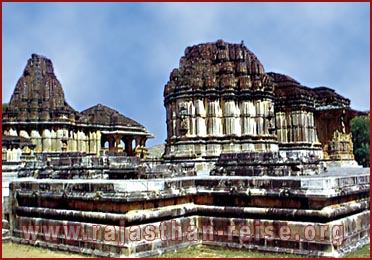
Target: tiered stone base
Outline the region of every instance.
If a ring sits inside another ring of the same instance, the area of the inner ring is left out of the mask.
[[[200,244],[276,252],[282,252],[318,256],[337,257],[369,242],[369,173],[362,173],[315,176],[265,177],[237,177],[212,176],[206,177],[186,177],[171,179],[137,180],[40,180],[15,181],[10,184],[10,230],[13,242],[42,246],[55,249],[107,257],[136,256],[144,257],[158,254],[184,247]],[[80,226],[86,236],[67,239],[63,226],[70,227]],[[25,227],[37,227],[41,227],[35,239],[25,237]],[[49,238],[43,227],[61,227],[54,240]],[[99,225],[99,231],[94,230]]]

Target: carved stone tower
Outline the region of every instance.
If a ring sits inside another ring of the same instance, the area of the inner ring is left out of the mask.
[[[209,161],[217,158],[223,152],[258,151],[278,151],[277,138],[274,129],[274,86],[270,76],[266,75],[262,65],[255,55],[242,44],[233,44],[218,40],[217,42],[201,44],[186,48],[185,55],[181,58],[179,68],[172,71],[164,92],[164,104],[166,108],[167,137],[164,158],[170,160],[187,160],[194,159],[202,161]]]

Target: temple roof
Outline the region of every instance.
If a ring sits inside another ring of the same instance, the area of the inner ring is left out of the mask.
[[[23,74],[19,79],[10,100],[8,107],[3,116],[3,120],[18,121],[56,121],[64,114],[66,117],[78,114],[66,101],[61,84],[54,73],[54,69],[51,60],[43,56],[35,54],[32,54],[26,65]],[[8,113],[10,113],[10,118]]]
[[[80,113],[85,116],[90,124],[107,125],[111,126],[115,125],[119,125],[133,127],[137,127],[144,128],[144,126],[143,126],[134,120],[125,116],[121,114],[117,111],[113,109],[101,104],[98,104],[85,110]]]
[[[349,106],[350,104],[350,100],[344,97],[339,94],[334,90],[327,87],[321,86],[313,89],[314,92],[320,104],[324,106],[328,105],[334,105],[339,104],[345,106]]]
[[[300,83],[291,77],[287,75],[273,72],[268,72],[267,74],[271,77],[272,77],[275,82],[277,85],[278,86],[296,85],[301,85]]]
[[[324,86],[313,88],[308,87],[303,85],[294,79],[289,76],[282,74],[271,72],[267,73],[273,80],[275,84],[275,96],[279,99],[284,100],[288,102],[293,102],[297,103],[302,102],[303,99],[313,100],[315,107],[320,109],[327,108],[331,108],[348,107],[350,104],[350,100],[344,97],[337,93],[332,89]]]
[[[123,115],[117,111],[101,104],[89,108],[80,113],[74,109],[66,102],[62,86],[54,73],[53,65],[51,60],[41,55],[33,54],[28,61],[23,73],[17,83],[7,108],[3,112],[2,119],[3,127],[9,125],[13,126],[28,125],[69,125],[83,127],[95,127],[103,131],[109,132],[118,131],[133,134],[152,136],[145,127],[134,120]]]
[[[270,72],[266,74],[268,75],[272,78],[275,83],[275,95],[278,97],[282,97],[287,98],[290,96],[300,96],[315,97],[314,91],[311,88],[304,86],[300,83],[291,77],[287,75],[278,73]]]
[[[165,88],[164,94],[165,96],[173,92],[177,89],[189,88],[196,89],[216,89],[234,87],[246,88],[246,81],[252,81],[257,77],[261,80],[265,73],[263,66],[256,56],[243,43],[237,44],[229,43],[219,40],[215,42],[199,44],[186,48],[184,56],[180,60],[179,68],[173,70],[170,75],[170,79]]]

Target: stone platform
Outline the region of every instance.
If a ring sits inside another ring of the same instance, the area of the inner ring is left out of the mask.
[[[55,249],[107,257],[145,257],[162,253],[184,247],[200,244],[275,252],[283,252],[315,256],[338,257],[369,242],[370,220],[369,204],[370,192],[370,178],[369,169],[355,169],[351,171],[339,168],[339,172],[333,170],[320,176],[200,176],[142,180],[17,180],[10,183],[10,216],[9,220],[12,242],[42,246]],[[69,236],[65,231],[72,228],[79,228],[77,237]]]

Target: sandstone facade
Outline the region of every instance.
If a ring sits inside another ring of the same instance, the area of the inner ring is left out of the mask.
[[[30,139],[35,146],[35,153],[81,152],[98,155],[104,150],[106,141],[108,150],[123,150],[130,155],[135,155],[135,149],[143,149],[147,139],[153,137],[144,126],[112,109],[100,104],[80,113],[72,108],[66,101],[62,87],[55,75],[51,60],[39,55],[33,54],[28,61],[23,74],[18,81],[6,111],[3,111],[3,136],[18,136]],[[124,142],[124,148],[120,144]]]
[[[164,92],[168,135],[164,160],[146,160],[125,156],[116,156],[122,141],[128,154],[141,153],[149,135],[141,125],[112,109],[99,104],[80,113],[70,109],[57,86],[55,101],[47,101],[39,87],[35,93],[23,89],[22,84],[18,85],[20,92],[26,91],[24,98],[17,97],[3,117],[9,147],[23,148],[28,140],[17,135],[29,135],[35,146],[42,150],[93,151],[89,156],[80,152],[58,153],[50,160],[43,154],[38,154],[38,161],[27,162],[24,167],[16,168],[19,177],[34,176],[34,179],[19,179],[9,182],[9,197],[3,201],[4,217],[8,222],[10,239],[14,242],[103,257],[146,257],[199,244],[271,252],[283,252],[315,256],[338,257],[370,242],[370,168],[352,167],[323,167],[321,159],[337,162],[353,161],[349,122],[358,112],[351,110],[349,101],[328,88],[307,88],[288,76],[275,73],[265,73],[260,61],[242,44],[217,43],[201,44],[187,49],[178,69],[174,70]],[[49,239],[42,233],[38,233],[35,239],[26,239],[24,228],[47,226],[55,227],[81,226],[81,237],[71,239],[64,236],[62,228],[56,232],[56,239]],[[198,161],[201,165],[215,162],[215,168],[207,175],[203,170],[196,173]],[[105,156],[95,156],[95,152],[106,141],[110,150]],[[248,226],[253,233],[229,233],[232,229],[245,230]],[[138,230],[140,235],[133,240],[128,231]],[[149,227],[154,228],[153,238],[146,235]],[[284,236],[281,230],[285,226],[292,231]],[[134,152],[131,140],[135,140],[138,144]],[[193,227],[193,239],[189,237],[189,227]],[[35,81],[26,77],[26,86]],[[39,75],[26,68],[35,79]],[[272,237],[266,231],[266,227],[272,228]],[[33,57],[30,64],[37,64],[37,57]],[[40,107],[33,100],[41,98]],[[43,133],[40,139],[35,132]],[[98,233],[92,230],[100,226]],[[171,238],[177,233],[179,239]]]
[[[180,67],[172,71],[164,92],[164,104],[166,109],[167,137],[164,159],[172,161],[188,160],[215,161],[221,153],[240,152],[280,152],[284,158],[296,153],[300,156],[314,156],[328,160],[347,160],[353,162],[353,155],[349,124],[351,119],[359,113],[350,108],[350,101],[338,94],[333,90],[325,87],[311,88],[304,86],[288,76],[276,73],[265,73],[263,66],[255,55],[242,44],[233,44],[218,40],[217,42],[201,44],[186,48],[185,54],[180,60]]]
[[[215,43],[202,44],[187,48],[185,52],[185,56],[181,58],[179,69],[173,70],[164,91],[168,137],[166,145],[165,158],[170,160],[177,159],[217,158],[222,151],[241,151],[245,150],[260,151],[278,151],[278,143],[274,131],[274,85],[271,77],[265,74],[263,67],[258,58],[242,44],[229,44],[220,40]]]

